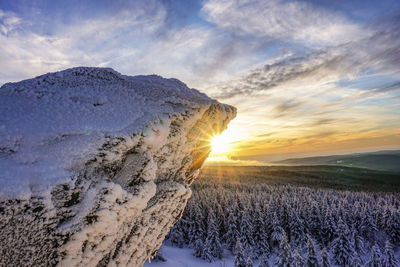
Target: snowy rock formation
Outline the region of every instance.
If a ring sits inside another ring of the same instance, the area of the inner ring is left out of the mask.
[[[79,67],[40,76],[36,78],[3,85],[0,92],[0,266],[140,266],[156,252],[168,231],[181,215],[191,192],[189,186],[196,177],[210,150],[209,137],[222,131],[236,114],[235,108],[218,102],[174,79],[165,79],[158,76],[124,76],[111,69]]]

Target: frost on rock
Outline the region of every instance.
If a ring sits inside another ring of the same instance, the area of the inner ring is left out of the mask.
[[[170,228],[180,217],[191,193],[189,186],[196,177],[210,150],[209,135],[223,131],[236,114],[235,108],[218,102],[174,79],[165,79],[158,76],[124,76],[111,69],[78,67],[44,75],[31,79],[3,85],[0,89],[0,238],[0,266],[141,266],[146,259],[154,255]]]

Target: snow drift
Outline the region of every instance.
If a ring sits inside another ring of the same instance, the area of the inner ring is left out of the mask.
[[[141,266],[146,259],[154,255],[171,226],[179,219],[191,193],[189,186],[196,177],[210,150],[209,137],[224,130],[229,122],[236,114],[235,108],[218,102],[174,79],[165,79],[158,76],[124,76],[111,69],[79,67],[40,76],[36,78],[3,85],[0,89],[0,238],[0,266]]]

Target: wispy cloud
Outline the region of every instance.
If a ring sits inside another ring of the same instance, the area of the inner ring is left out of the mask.
[[[28,26],[32,23],[23,19],[12,13],[0,13],[0,19],[2,27],[0,38],[0,48],[1,82],[23,78],[62,68],[80,65],[104,65],[116,58],[123,56],[128,49],[131,54],[135,52],[128,42],[132,36],[146,38],[162,24],[165,13],[160,6],[154,5],[152,10],[148,10],[123,11],[110,17],[101,17],[82,20],[77,23],[53,25],[57,29],[55,34],[44,34],[35,32]]]
[[[301,80],[306,80],[310,82],[333,82],[342,78],[348,78],[353,79],[361,72],[373,69],[392,75],[399,76],[400,58],[400,32],[398,31],[400,24],[398,20],[394,20],[395,24],[393,31],[384,33],[378,32],[370,38],[356,42],[312,52],[309,55],[301,57],[293,57],[271,64],[264,65],[262,68],[254,69],[247,75],[240,79],[220,85],[222,89],[217,96],[222,99],[233,97],[237,95],[247,95],[264,91],[276,87],[284,85],[286,83]]]
[[[8,35],[8,33],[16,29],[21,23],[21,19],[17,17],[14,13],[10,12],[5,12],[0,9],[0,34],[4,35]]]
[[[360,28],[357,24],[352,22],[341,15],[331,11],[329,11],[306,2],[285,1],[281,0],[260,1],[252,0],[247,1],[215,0],[207,0],[202,10],[205,18],[219,27],[227,29],[238,34],[242,34],[255,35],[260,37],[287,40],[297,41],[307,45],[323,44],[334,45],[340,44],[364,37],[367,33]]]
[[[348,27],[357,29],[357,35],[345,27],[338,27],[343,34],[349,35],[345,38],[329,32],[329,36],[337,40],[333,45],[313,46],[308,49],[305,55],[299,56],[295,54],[251,70],[245,76],[217,85],[220,90],[215,90],[214,96],[221,99],[225,99],[240,95],[248,95],[261,92],[293,82],[304,81],[311,83],[333,82],[343,78],[354,79],[362,72],[385,73],[400,78],[400,14],[391,17],[379,18],[368,24],[357,26],[353,25]],[[305,3],[276,1],[258,2],[248,1],[244,4],[237,1],[217,1],[211,0],[206,3],[203,12],[207,12],[210,20],[214,21],[221,27],[230,28],[234,31],[241,27],[249,33],[256,34],[257,29],[264,29],[265,37],[297,39],[298,33],[307,29],[307,21],[311,18],[315,27],[321,27],[312,32],[315,38],[323,36],[327,31],[324,24],[338,26],[343,19],[337,14],[324,14],[329,11],[315,11],[315,7]],[[269,19],[278,23],[276,24],[288,23],[288,27],[275,26],[270,28]],[[295,15],[290,17],[286,12],[296,10]],[[283,8],[280,12],[273,13],[274,8]],[[244,21],[251,20],[250,26]],[[297,26],[292,20],[299,22]],[[313,37],[304,39],[310,41]],[[310,14],[303,11],[310,10]],[[289,22],[284,21],[287,17]],[[267,6],[273,8],[268,10]],[[330,18],[329,22],[324,20]]]
[[[277,115],[279,116],[283,114],[288,111],[292,111],[301,105],[302,103],[297,101],[293,99],[292,99],[281,102],[275,108],[278,114]]]
[[[129,74],[157,74],[181,79],[196,87],[201,87],[207,83],[212,83],[214,78],[244,66],[249,65],[246,56],[258,43],[234,37],[231,33],[222,31],[203,24],[191,24],[181,17],[182,13],[171,9],[176,5],[172,2],[151,0],[137,3],[137,7],[122,9],[112,13],[102,13],[98,15],[86,16],[65,23],[61,20],[56,20],[50,25],[46,25],[46,30],[35,31],[36,27],[31,25],[39,21],[31,21],[27,18],[20,17],[14,13],[0,11],[0,84],[9,81],[13,81],[44,73],[78,65],[101,66],[113,67],[119,71]],[[44,13],[42,19],[47,20]]]

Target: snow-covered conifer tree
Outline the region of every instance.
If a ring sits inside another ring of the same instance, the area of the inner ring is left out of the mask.
[[[324,220],[322,224],[321,234],[324,246],[326,246],[334,240],[336,236],[336,232],[337,226],[332,215],[331,211],[329,211],[325,214],[324,219]]]
[[[206,231],[204,223],[205,219],[203,216],[203,213],[199,207],[197,203],[195,205],[194,203],[193,213],[195,214],[196,218],[192,224],[191,229],[189,240],[189,243],[195,244],[197,240],[201,239],[199,240],[205,241],[207,232]]]
[[[331,267],[330,260],[329,261],[329,256],[328,252],[326,248],[323,248],[322,252],[321,253],[321,267]]]
[[[355,253],[354,246],[354,242],[351,237],[352,237],[347,225],[340,219],[338,223],[338,229],[337,234],[338,236],[333,242],[332,250],[336,263],[342,266],[350,266],[353,260],[353,256]]]
[[[392,213],[391,211],[387,206],[385,210],[384,210],[382,215],[379,221],[379,227],[386,230],[391,223]]]
[[[276,246],[281,244],[281,241],[283,237],[283,235],[285,235],[283,228],[281,227],[277,217],[275,213],[274,212],[272,219],[272,226],[271,241],[273,246]]]
[[[244,253],[243,247],[239,239],[238,239],[236,244],[235,251],[236,254],[234,262],[234,266],[237,267],[247,267],[246,264],[247,263],[246,260]]]
[[[263,215],[259,207],[256,208],[255,217],[253,230],[254,242],[254,253],[257,257],[270,252],[270,247],[268,241],[268,237],[267,230],[265,226],[264,216]]]
[[[201,257],[202,259],[207,261],[209,262],[213,262],[214,260],[213,252],[213,248],[208,241],[207,239],[206,242],[204,245],[204,246]]]
[[[321,235],[321,233],[320,232],[322,223],[320,222],[322,221],[320,208],[316,205],[312,205],[310,214],[309,215],[309,221],[308,228],[310,233],[315,237],[320,237]]]
[[[299,253],[297,249],[294,249],[293,251],[291,267],[303,267],[305,266],[305,262],[304,259]]]
[[[225,214],[220,204],[216,202],[214,210],[215,210],[215,220],[217,228],[217,232],[220,236],[219,237],[220,241],[222,239],[222,235],[226,232],[226,221]]]
[[[383,265],[383,259],[381,251],[378,245],[379,244],[375,244],[372,248],[372,254],[370,259],[367,263],[366,266],[371,267],[382,267]]]
[[[393,246],[388,239],[385,244],[385,249],[384,258],[383,262],[385,267],[395,266],[399,266],[400,264],[396,257],[395,256],[393,248]]]
[[[248,257],[247,257],[245,265],[247,267],[253,267],[253,262],[250,256]]]
[[[293,260],[291,248],[286,236],[286,234],[283,234],[282,237],[279,248],[279,252],[278,259],[276,263],[277,266],[282,267],[290,267],[292,263]]]
[[[362,266],[362,261],[360,257],[357,255],[356,254],[353,258],[353,260],[351,266],[354,267],[362,267],[363,265]]]
[[[260,258],[260,262],[259,267],[270,267],[268,254],[266,253],[264,253]]]
[[[203,254],[204,246],[204,245],[201,239],[197,239],[194,244],[194,256],[201,258]]]
[[[252,235],[252,223],[251,223],[249,215],[247,211],[241,211],[240,230],[240,240],[245,251],[251,251],[254,244],[254,241]]]
[[[386,231],[390,237],[390,241],[394,244],[399,244],[400,242],[400,230],[399,232],[400,226],[400,211],[396,210],[398,211],[392,211],[390,220],[387,226],[386,227]]]
[[[304,221],[297,214],[293,214],[290,219],[289,223],[290,235],[290,243],[293,245],[297,246],[306,242],[307,238],[305,231]]]
[[[207,238],[205,244],[205,252],[203,253],[209,252],[211,255],[211,260],[208,259],[210,258],[207,254],[207,257],[208,261],[213,261],[214,258],[219,259],[221,259],[223,250],[219,239],[219,235],[215,219],[214,214],[213,212],[209,212],[208,225],[208,231]]]
[[[363,233],[366,239],[370,242],[375,242],[376,238],[376,234],[378,231],[378,230],[375,219],[373,212],[374,214],[374,212],[368,209],[369,210],[366,210],[364,217],[362,221],[362,228],[364,231],[364,233]]]
[[[307,241],[307,258],[306,263],[308,267],[317,267],[319,266],[317,254],[314,241],[312,239],[310,235],[307,235],[308,240]]]
[[[352,232],[354,239],[354,248],[357,253],[362,254],[364,253],[364,242],[363,238],[359,235],[357,233],[353,228],[353,234]]]
[[[170,235],[170,239],[172,244],[181,248],[182,248],[184,244],[183,235],[181,227],[180,228],[181,223],[179,220],[178,222],[172,229]]]
[[[237,218],[234,211],[234,206],[230,206],[232,207],[229,209],[228,220],[228,227],[227,231],[224,235],[224,239],[228,249],[233,253],[235,249],[237,238],[238,240],[239,235],[239,231],[237,225]]]

